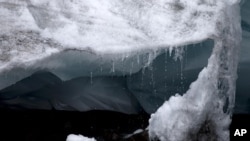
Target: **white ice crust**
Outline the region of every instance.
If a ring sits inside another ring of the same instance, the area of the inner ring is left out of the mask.
[[[216,34],[217,19],[219,18],[218,11],[223,4],[223,1],[216,2],[205,0],[194,0],[190,1],[184,0],[160,0],[156,1],[148,0],[83,0],[42,0],[0,0],[0,47],[0,74],[16,67],[27,68],[40,68],[52,70],[53,68],[49,65],[37,65],[37,61],[48,57],[56,53],[71,49],[89,52],[97,56],[95,60],[99,59],[108,60],[109,64],[123,57],[127,52],[129,57],[134,56],[130,54],[141,53],[146,50],[157,50],[161,48],[167,48],[199,42],[208,38]],[[109,59],[115,56],[117,56],[113,59]]]
[[[75,48],[83,50],[88,48],[96,52],[102,53],[119,52],[127,52],[149,48],[154,48],[170,46],[175,46],[189,42],[199,41],[207,38],[215,33],[216,19],[218,15],[216,13],[222,2],[217,2],[216,6],[212,0],[208,1],[192,0],[191,2],[186,0],[160,0],[156,2],[149,0],[107,0],[103,1],[99,0],[76,0],[72,1],[68,0],[60,1],[62,0],[24,0],[20,1],[12,0],[1,0],[1,23],[4,23],[1,27],[2,34],[11,31],[27,31],[31,30],[37,32],[46,39],[53,39],[65,48]],[[22,34],[21,36],[26,36]]]

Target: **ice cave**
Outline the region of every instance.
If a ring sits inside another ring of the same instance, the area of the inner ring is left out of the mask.
[[[3,120],[0,119],[1,131],[11,126],[12,130],[5,130],[3,140],[13,140],[12,133],[18,133],[15,139],[25,140],[54,141],[60,140],[73,141],[112,141],[116,140],[125,141],[143,140],[176,141],[227,141],[231,139],[231,124],[233,115],[250,115],[250,77],[248,73],[250,69],[250,0],[160,0],[156,1],[148,0],[0,0],[0,110]],[[116,119],[120,126],[115,125],[115,132],[95,125],[99,123],[103,125],[116,123]],[[42,132],[38,125],[47,129],[51,127],[50,132]],[[63,126],[62,131],[51,125],[58,122],[59,127]],[[59,139],[53,133],[65,135]],[[73,121],[75,126],[82,131],[73,130]],[[128,134],[123,128],[130,129]],[[33,118],[27,118],[27,112]],[[67,121],[71,116],[72,122]],[[104,134],[110,138],[103,138]],[[50,116],[55,112],[56,116]],[[51,126],[46,120],[50,120]],[[119,134],[113,134],[119,130]],[[102,121],[97,120],[98,116]]]

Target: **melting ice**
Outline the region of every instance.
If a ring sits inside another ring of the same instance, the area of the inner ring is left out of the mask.
[[[210,37],[216,42],[211,56],[209,59],[208,64],[200,73],[197,80],[190,85],[190,89],[182,96],[178,95],[172,97],[159,108],[156,113],[152,114],[149,123],[149,133],[151,138],[157,138],[163,141],[173,141],[196,140],[216,140],[225,141],[229,140],[229,133],[228,129],[230,124],[230,119],[234,105],[236,72],[237,72],[238,55],[241,38],[241,31],[239,10],[239,6],[237,2],[225,1],[210,1],[210,4],[218,6],[218,5],[223,4],[218,9],[217,14],[221,16],[216,22],[217,33]],[[210,7],[211,5],[206,5]]]
[[[149,127],[149,134],[152,139],[157,138],[162,141],[207,140],[216,140],[225,141],[229,140],[228,128],[230,124],[230,118],[234,104],[234,99],[237,62],[241,36],[241,32],[238,0],[160,0],[156,2],[149,0],[87,0],[83,2],[79,0],[45,0],[41,1],[37,0],[0,0],[0,20],[1,26],[0,41],[0,89],[7,87],[39,70],[45,70],[53,73],[63,80],[67,80],[81,76],[89,76],[93,77],[102,75],[107,76],[113,75],[120,76],[136,73],[151,63],[161,50],[176,50],[181,46],[198,43],[211,38],[214,42],[214,47],[206,67],[200,72],[197,80],[190,85],[190,89],[182,96],[177,94],[164,103],[151,117]]]

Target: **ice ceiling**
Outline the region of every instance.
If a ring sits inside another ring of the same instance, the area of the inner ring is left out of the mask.
[[[117,1],[105,0],[107,1],[91,0],[87,0],[83,2],[79,0],[72,1],[68,0],[61,1],[57,0],[45,0],[41,1],[35,0],[24,0],[20,1],[12,0],[1,0],[1,34],[0,36],[2,48],[0,54],[0,70],[1,74],[15,67],[34,69],[40,68],[49,70],[57,74],[64,79],[72,78],[74,74],[68,74],[61,72],[53,71],[53,68],[60,68],[60,71],[68,67],[60,59],[56,60],[52,56],[64,56],[62,54],[66,54],[63,58],[72,57],[63,52],[70,50],[75,50],[84,51],[82,56],[76,55],[69,64],[77,62],[84,62],[85,59],[88,65],[90,62],[99,67],[98,60],[103,60],[103,66],[113,67],[109,64],[114,64],[114,71],[118,70],[127,73],[132,72],[136,72],[145,65],[145,61],[138,57],[146,52],[150,52],[149,61],[150,63],[155,56],[155,52],[161,48],[171,48],[192,43],[197,43],[209,38],[214,34],[217,34],[216,27],[216,20],[220,18],[218,12],[223,6],[223,1],[215,3],[208,1],[201,2],[197,0],[190,2],[185,1],[165,0],[154,2],[149,0],[129,1],[125,1],[121,0]],[[139,60],[139,64],[134,66],[132,70],[128,70],[119,65],[121,61],[125,64],[130,64],[133,57],[137,60]],[[8,77],[9,82],[1,83],[0,88],[6,87],[15,81]],[[43,63],[49,57],[56,61]],[[97,68],[90,67],[89,72]],[[26,72],[18,72],[24,76]],[[20,79],[21,77],[14,76]]]

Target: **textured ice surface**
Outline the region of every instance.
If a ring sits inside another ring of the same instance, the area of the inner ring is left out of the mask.
[[[44,1],[34,0],[27,1],[1,0],[1,23],[12,23],[1,27],[1,31],[7,32],[15,30],[35,30],[43,37],[53,39],[64,46],[63,48],[76,48],[84,50],[90,49],[96,52],[106,53],[115,52],[122,52],[148,48],[163,46],[175,46],[189,42],[199,41],[205,39],[215,32],[216,9],[222,4],[218,2],[216,7],[212,2],[198,2],[201,0],[195,0],[192,2],[183,1],[165,0],[154,2],[149,0],[129,1],[120,0],[116,1],[108,0],[104,1],[94,0],[87,0],[83,2],[79,0],[72,1],[68,0],[63,1],[57,0]]]
[[[224,2],[218,1],[215,6],[212,1],[204,1],[194,0],[191,2],[186,1],[164,0],[154,2],[150,0],[141,0],[137,1],[133,0],[126,1],[122,0],[115,1],[111,0],[102,1],[98,0],[76,0],[72,1],[68,0],[47,0],[43,1],[35,0],[24,0],[20,1],[12,0],[0,0],[0,21],[1,25],[0,42],[1,47],[0,54],[0,89],[14,83],[40,69],[51,71],[64,80],[80,76],[86,76],[93,72],[93,75],[106,74],[113,72],[120,74],[127,74],[136,72],[155,57],[155,50],[162,48],[167,48],[199,42],[212,36],[212,34],[216,34],[216,20],[220,15],[216,14]],[[82,53],[68,54],[67,50],[83,51]],[[83,64],[82,70],[76,70],[79,64]],[[69,72],[68,68],[74,69]],[[144,55],[149,52],[151,55]],[[144,57],[141,57],[142,53]]]
[[[98,0],[74,1],[47,0],[43,1],[33,0],[24,0],[20,1],[10,0],[0,0],[0,15],[1,29],[0,38],[1,42],[0,61],[0,89],[10,85],[38,70],[46,70],[54,73],[64,80],[80,76],[117,75],[127,75],[142,71],[144,67],[151,63],[154,58],[159,55],[160,48],[170,50],[174,48],[190,44],[199,43],[210,38],[214,40],[214,49],[207,66],[200,73],[198,79],[191,85],[189,90],[182,96],[177,95],[168,101],[152,115],[149,128],[150,137],[162,140],[179,141],[190,139],[201,139],[227,141],[229,136],[228,129],[230,122],[230,117],[234,103],[234,97],[237,62],[237,56],[241,32],[238,13],[237,0],[160,0],[156,2],[149,0],[120,0],[114,1],[110,0],[102,1]],[[130,89],[135,90],[133,86],[131,85]],[[205,127],[209,129],[208,134]],[[151,86],[155,86],[153,81]]]
[[[149,134],[151,138],[157,138],[163,141],[175,141],[198,140],[207,140],[229,141],[229,134],[228,129],[231,121],[230,118],[234,106],[235,88],[236,73],[238,60],[238,54],[240,46],[241,37],[240,14],[239,4],[235,1],[224,1],[224,6],[220,7],[218,13],[221,16],[216,23],[220,23],[217,27],[218,34],[213,37],[215,43],[213,51],[208,61],[208,65],[200,73],[197,80],[190,85],[190,89],[182,96],[179,95],[173,96],[167,101],[153,114],[151,116],[149,123]],[[219,1],[210,1],[216,4]]]

